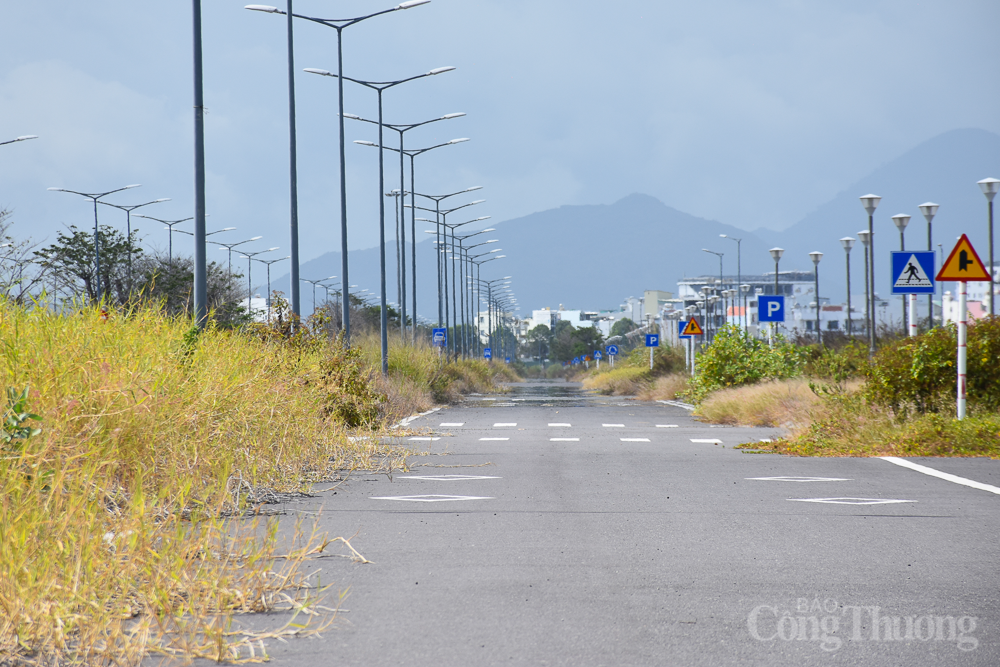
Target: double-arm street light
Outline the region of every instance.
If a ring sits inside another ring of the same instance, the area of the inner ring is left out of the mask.
[[[868,277],[870,297],[870,324],[869,333],[870,355],[874,355],[876,343],[876,328],[875,287],[874,243],[873,216],[881,199],[878,195],[868,194],[859,198],[868,215],[868,240],[867,245],[868,253],[868,266],[866,270]]]
[[[742,239],[729,236],[726,234],[720,234],[720,238],[725,238],[737,242],[738,277],[737,275],[737,289],[740,289],[740,285],[742,284],[741,271],[741,243]],[[746,327],[746,312],[744,308],[743,313],[744,330]]]
[[[338,276],[330,276],[322,279],[311,280],[309,279],[300,279],[301,281],[306,282],[312,284],[312,309],[315,314],[316,308],[316,285],[324,286],[322,285],[325,281],[332,280]]]
[[[240,256],[240,258],[244,258],[248,260],[248,312],[252,314],[252,308],[251,304],[252,296],[252,264],[251,260],[258,255],[277,250],[280,248],[276,247],[273,247],[262,251],[253,252],[243,251],[245,254]]]
[[[101,201],[99,203],[121,210],[125,211],[127,215],[127,237],[129,251],[128,256],[127,280],[130,293],[132,288],[132,262],[131,239],[131,226],[130,222],[131,212],[135,210],[152,204],[170,201],[170,198],[162,198],[135,205],[127,206]]]
[[[404,136],[407,131],[435,122],[462,117],[467,114],[460,112],[456,112],[418,123],[400,124],[382,123],[380,127],[392,129],[399,133],[399,149],[392,149],[400,154],[400,179],[399,196],[404,204],[406,192],[404,174],[404,156],[410,156],[410,176],[411,236],[412,243],[411,268],[413,273],[411,311],[416,315],[416,254],[414,197],[415,189],[414,158],[420,154],[441,146],[463,141],[458,140],[416,151],[407,151],[404,146]],[[405,330],[406,312],[406,261],[405,244],[406,240],[405,223],[405,211],[401,210],[399,234],[397,238],[401,248],[400,278],[401,290],[400,304],[401,312],[401,331]],[[378,122],[352,114],[344,114],[346,118],[377,125]],[[416,320],[414,316],[413,341],[416,337]]]
[[[388,324],[385,263],[385,204],[383,196],[384,184],[383,92],[404,83],[454,70],[453,66],[435,68],[422,74],[392,81],[367,81],[344,76],[342,72],[337,74],[322,69],[306,68],[305,72],[337,78],[340,85],[347,80],[376,91],[378,108],[378,137],[379,159],[378,196],[379,206],[380,260],[381,283],[380,288],[381,321],[382,375],[388,375]]]
[[[101,278],[100,255],[100,249],[98,223],[98,205],[99,200],[111,194],[133,188],[140,187],[141,184],[132,184],[109,191],[100,193],[86,193],[55,187],[46,188],[50,191],[64,192],[75,194],[91,200],[93,202],[94,220],[94,234],[96,281],[95,285],[96,289],[95,294],[99,302],[103,296]]]
[[[471,293],[469,292],[468,281],[465,277],[467,273],[468,252],[470,248],[464,247],[464,241],[477,235],[490,232],[496,230],[493,228],[489,228],[454,238],[458,241],[458,249],[459,269],[463,278],[462,296],[461,300],[462,320],[462,338],[463,358],[467,356],[467,351],[470,337],[467,332],[467,321],[471,319]],[[452,252],[454,253],[456,249],[453,245]],[[479,220],[488,218],[490,216],[485,216]]]
[[[266,298],[267,318],[269,324],[271,320],[271,293],[270,266],[273,264],[290,258],[290,256],[286,256],[281,258],[269,260],[264,260],[251,258],[251,261],[256,261],[265,265],[267,272],[267,294]]]
[[[249,239],[235,243],[225,244],[218,244],[221,249],[228,252],[228,272],[231,277],[232,275],[232,270],[231,266],[232,262],[232,255],[233,249],[238,248],[240,245],[262,239],[262,236],[256,236]]]
[[[245,7],[251,10],[284,15],[305,20],[334,29],[337,35],[338,69],[338,103],[340,182],[342,272],[344,282],[348,281],[348,248],[347,225],[345,136],[344,117],[343,64],[342,34],[344,29],[373,17],[430,3],[430,0],[407,0],[394,7],[365,15],[346,19],[327,19],[296,14],[291,11],[291,2],[287,12],[272,6],[262,5],[249,5]],[[349,307],[345,298],[342,312],[346,346],[350,344],[350,332]],[[290,71],[292,66],[290,59],[289,64]]]
[[[168,262],[172,267],[172,239],[173,227],[178,224],[188,221],[193,220],[193,216],[177,220],[167,220],[139,214],[137,214],[137,217],[154,221],[166,225],[165,229],[168,229]]]

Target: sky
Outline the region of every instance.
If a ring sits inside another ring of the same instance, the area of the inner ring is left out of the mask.
[[[649,194],[684,212],[747,229],[785,229],[861,177],[936,134],[970,126],[1000,133],[1000,4],[994,0],[817,2],[721,0],[715,2],[554,0],[434,0],[429,4],[372,19],[344,30],[345,75],[366,80],[397,80],[449,65],[457,70],[402,85],[385,93],[385,121],[410,124],[461,111],[469,115],[409,131],[406,146],[416,149],[467,136],[470,140],[417,158],[417,192],[445,194],[479,184],[484,202],[469,211],[500,221],[567,204],[608,204],[634,192]],[[107,198],[128,205],[168,196],[173,200],[144,209],[149,215],[173,220],[193,216],[191,2],[33,0],[0,4],[0,23],[6,27],[0,71],[0,141],[31,133],[41,138],[0,147],[0,206],[14,210],[15,234],[51,241],[64,225],[92,226],[92,210],[85,200],[47,187],[99,192],[138,182],[142,187]],[[238,228],[215,237],[233,242],[261,234],[265,238],[247,248],[288,250],[288,131],[284,17],[245,10],[243,1],[203,0],[208,229]],[[335,79],[304,73],[306,67],[336,70],[336,31],[299,20],[296,37],[301,261],[340,248]],[[347,166],[350,248],[367,248],[378,244],[378,150],[348,143]],[[295,13],[331,18],[357,16],[394,6],[377,0],[295,0]],[[374,91],[347,83],[345,111],[373,119],[378,114]],[[159,224],[133,220],[150,246],[166,247],[166,233]],[[348,121],[347,139],[377,140],[373,125]],[[385,191],[399,186],[397,155],[387,151]],[[124,226],[124,213],[101,209],[102,221]]]

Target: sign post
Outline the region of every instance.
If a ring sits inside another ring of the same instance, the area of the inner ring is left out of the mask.
[[[990,281],[992,277],[981,260],[965,234],[963,234],[943,264],[936,277],[937,281],[952,281],[960,283],[959,296],[957,359],[957,419],[964,419],[966,412],[967,386],[966,382],[967,360],[967,281]]]
[[[593,352],[593,357],[596,361],[598,371],[600,368],[600,362],[603,356],[600,350],[595,350],[594,354]]]
[[[650,370],[654,369],[653,368],[654,358],[654,348],[659,346],[659,334],[646,334],[646,345],[650,350]]]
[[[933,279],[935,260],[933,251],[895,251],[891,253],[892,267],[892,294],[909,295],[909,318],[908,327],[910,336],[916,336],[917,332],[915,308],[917,294],[934,294],[936,287]]]
[[[447,328],[434,328],[432,331],[432,345],[438,348],[438,355],[441,356],[442,350],[446,345],[447,337]]]
[[[680,333],[682,337],[689,339],[690,357],[690,372],[693,377],[695,370],[695,356],[694,337],[705,334],[694,316],[693,316],[685,324]]]
[[[606,348],[606,352],[610,359],[611,368],[614,368],[614,362],[615,358],[619,353],[619,349],[617,345],[608,345]]]

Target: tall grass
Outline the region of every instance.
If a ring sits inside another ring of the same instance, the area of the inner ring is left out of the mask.
[[[655,348],[653,368],[650,370],[649,351],[645,348],[637,348],[627,355],[617,360],[614,369],[607,362],[598,370],[596,368],[583,379],[584,388],[610,395],[636,395],[646,400],[657,399],[674,399],[687,383],[683,378],[684,356],[680,348],[662,347]],[[661,381],[666,376],[671,379]]]
[[[228,632],[233,613],[315,604],[298,571],[303,558],[328,544],[325,538],[309,534],[293,552],[279,555],[275,523],[235,518],[278,492],[300,490],[345,468],[389,469],[405,465],[401,449],[348,439],[345,425],[328,416],[330,347],[323,345],[294,346],[213,328],[196,335],[187,320],[167,317],[152,308],[104,320],[91,308],[64,315],[0,302],[3,386],[30,389],[26,408],[42,417],[37,436],[10,440],[0,454],[0,657],[41,662],[136,662],[148,653],[233,659],[259,655],[261,649],[251,636]]]

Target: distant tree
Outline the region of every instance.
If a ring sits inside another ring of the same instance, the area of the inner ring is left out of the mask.
[[[569,322],[561,321],[556,324],[552,337],[550,358],[559,361],[569,361],[578,356],[589,355],[600,348],[603,344],[603,338],[601,332],[595,327],[586,327],[574,328]]]
[[[193,257],[175,256],[171,259],[162,254],[143,256],[133,264],[134,300],[156,302],[168,313],[174,315],[191,315],[193,306],[194,264]],[[209,311],[213,311],[215,322],[227,326],[235,326],[251,321],[245,302],[247,293],[241,274],[229,272],[223,264],[210,261],[207,266],[207,299]]]
[[[5,297],[20,302],[29,301],[32,294],[36,294],[52,284],[46,282],[48,273],[45,267],[34,261],[34,245],[30,239],[16,240],[11,233],[13,224],[12,213],[9,209],[0,209],[0,291]]]
[[[91,302],[103,298],[115,304],[124,304],[129,301],[131,287],[127,281],[129,260],[131,255],[133,266],[143,252],[136,231],[130,238],[111,226],[100,226],[98,234],[100,249],[100,283],[101,295],[97,294],[97,268],[93,233],[70,225],[68,233],[60,231],[54,244],[34,253],[38,264],[54,274],[61,288],[75,295],[81,295]]]
[[[528,331],[526,335],[526,341],[522,348],[520,356],[533,357],[538,357],[540,361],[544,359],[548,356],[552,336],[552,332],[548,326],[540,324]]]
[[[619,336],[623,336],[639,327],[634,321],[629,318],[624,318],[614,323],[610,331],[610,337]]]

